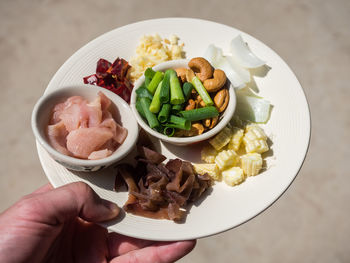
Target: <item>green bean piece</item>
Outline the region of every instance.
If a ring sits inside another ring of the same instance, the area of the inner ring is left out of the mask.
[[[191,95],[192,91],[194,88],[192,84],[193,83],[187,82],[186,81],[183,85],[183,91],[185,99],[185,101],[188,101]]]
[[[182,89],[180,83],[180,82],[175,71],[176,70],[170,69],[170,103],[174,105],[175,104],[181,104],[185,102],[185,100]]]
[[[158,113],[160,110],[162,104],[159,97],[160,95],[161,88],[162,84],[162,80],[158,85],[158,86],[151,102],[149,109],[152,113]]]
[[[151,81],[147,87],[147,88],[150,92],[153,95],[155,92],[157,88],[159,83],[163,80],[164,74],[163,72],[157,71],[153,77]]]
[[[169,137],[172,137],[173,136],[175,132],[175,128],[171,127],[165,127],[163,131],[163,134]]]
[[[202,83],[198,78],[196,75],[192,80],[192,83],[194,87],[204,102],[206,106],[210,106],[214,105],[214,104],[206,89],[204,87]]]
[[[171,108],[172,108],[170,104],[166,103],[168,104],[163,104],[161,109],[158,115],[158,120],[162,123],[166,122],[168,119],[170,112]]]
[[[146,78],[152,79],[154,76],[156,72],[151,68],[147,68],[144,74],[145,75],[145,79]]]
[[[209,106],[205,107],[191,110],[181,111],[179,114],[184,118],[190,121],[196,121],[214,117],[218,116],[219,114],[218,110],[213,106]]]
[[[137,97],[138,99],[142,97],[145,97],[150,99],[151,101],[153,98],[153,97],[151,93],[150,93],[146,87],[142,86],[140,86],[136,91]]]
[[[135,105],[135,106],[137,110],[143,118],[146,118],[146,116],[143,110],[140,100],[138,99]]]
[[[144,113],[146,117],[148,124],[152,129],[160,126],[160,125],[156,117],[156,115],[151,112],[150,111],[149,109],[151,101],[147,98],[140,98],[140,102]]]
[[[147,88],[150,83],[152,79],[148,77],[145,77],[144,86]]]
[[[183,110],[184,104],[175,104],[177,105],[172,105],[171,112],[171,113],[176,114],[177,114],[181,111]]]
[[[171,70],[167,70],[164,75],[164,77],[162,81],[162,84],[160,94],[160,100],[162,103],[166,103],[169,102],[170,92],[170,82]]]
[[[164,126],[169,127],[176,128],[184,130],[190,130],[191,128],[191,121],[188,120],[184,118],[173,115],[170,115],[168,122],[165,124],[164,125]]]

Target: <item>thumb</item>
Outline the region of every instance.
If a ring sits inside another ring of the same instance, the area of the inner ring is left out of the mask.
[[[49,224],[56,224],[63,223],[73,218],[78,217],[90,222],[102,222],[116,217],[120,210],[116,204],[100,198],[91,187],[86,184],[81,182],[72,183],[44,193],[35,194],[28,197],[24,203],[25,203],[27,213],[26,217],[35,220]]]

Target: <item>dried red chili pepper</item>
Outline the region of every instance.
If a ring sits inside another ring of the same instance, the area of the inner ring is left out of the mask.
[[[107,89],[113,92],[118,95],[122,98],[129,103],[131,95],[131,92],[133,88],[133,84],[132,84],[127,77],[127,73],[130,68],[130,66],[127,61],[121,58],[117,58],[113,63],[113,64],[106,60],[102,58],[98,60],[96,68],[96,74],[84,77],[83,80],[85,84],[90,84],[99,86]]]

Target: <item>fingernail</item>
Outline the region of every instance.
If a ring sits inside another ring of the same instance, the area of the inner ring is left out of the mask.
[[[107,207],[113,214],[117,215],[119,213],[120,209],[115,203],[105,200],[102,200],[105,207]]]

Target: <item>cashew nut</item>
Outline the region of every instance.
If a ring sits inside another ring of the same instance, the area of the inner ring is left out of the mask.
[[[203,83],[204,86],[208,92],[215,92],[219,90],[225,85],[226,81],[226,77],[225,72],[219,69],[215,69],[213,74],[213,78],[205,80]]]
[[[203,133],[205,129],[204,128],[202,124],[198,123],[193,123],[190,130],[179,130],[175,132],[174,136],[179,137],[189,137],[199,135]]]
[[[203,82],[204,81],[211,78],[213,75],[213,69],[209,62],[205,59],[201,57],[197,57],[192,59],[191,59],[188,64],[189,67],[195,72],[196,72],[197,77]]]
[[[208,119],[203,120],[203,124],[205,127],[209,127],[211,123],[211,118],[206,118]]]
[[[202,124],[198,123],[193,123],[190,131],[191,131],[197,135],[202,134],[204,132],[204,128]]]
[[[228,104],[229,100],[229,93],[227,89],[223,89],[218,92],[217,93],[214,98],[214,103],[217,108],[219,112],[223,112],[226,108]]]
[[[204,107],[207,105],[205,103],[200,96],[201,95],[197,95],[195,101],[197,105],[197,107]]]
[[[210,118],[203,120],[203,125],[208,128],[211,129],[217,124],[218,120],[218,116],[216,117]]]
[[[188,102],[187,107],[186,105],[185,110],[191,110],[196,108],[196,102],[194,100],[190,99]]]
[[[215,117],[213,117],[211,123],[212,124],[208,127],[211,129],[217,124],[219,117],[217,116]]]
[[[188,70],[187,68],[179,68],[175,69],[176,72],[178,77],[180,78],[183,83],[186,82],[186,74]]]

